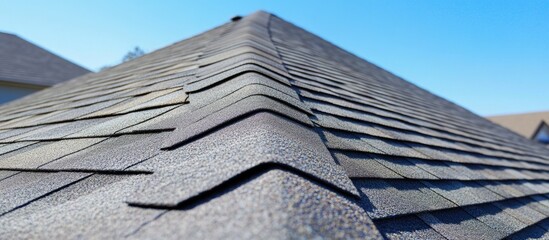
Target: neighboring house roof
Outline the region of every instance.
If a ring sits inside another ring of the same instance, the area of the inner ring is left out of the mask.
[[[532,138],[533,139],[543,144],[549,144],[549,126],[545,121],[541,121],[537,128],[536,129]]]
[[[0,219],[0,236],[7,238],[107,238],[196,239],[335,238],[359,239],[400,238],[423,239],[485,239],[547,237],[549,226],[549,150],[448,101],[436,96],[277,17],[264,12],[258,12],[102,72],[85,75],[0,108]]]
[[[10,82],[43,86],[50,86],[84,74],[90,71],[56,55],[25,40],[15,35],[0,32],[0,81],[5,81]]]
[[[501,125],[525,137],[530,138],[534,137],[542,122],[549,122],[549,112],[534,112],[530,113],[518,114],[503,115],[486,117],[491,121]]]

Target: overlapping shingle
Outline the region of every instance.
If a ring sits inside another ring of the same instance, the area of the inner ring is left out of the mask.
[[[325,140],[326,145],[346,170],[362,195],[362,204],[385,238],[424,239],[450,238],[499,239],[520,232],[521,236],[527,236],[523,232],[538,229],[530,225],[544,218],[546,209],[542,199],[532,200],[529,204],[537,209],[521,205],[516,209],[508,205],[515,201],[522,203],[534,197],[540,198],[546,194],[547,172],[549,151],[488,122],[484,119],[412,85],[391,74],[340,49],[278,18],[273,18],[271,25],[272,38],[301,98],[314,112],[314,121]],[[515,227],[505,227],[508,223]]]
[[[86,75],[0,108],[0,184],[10,185],[0,199],[4,213],[0,218],[0,235],[12,238],[150,238],[247,239],[270,238],[401,239],[484,239],[544,237],[549,213],[549,150],[519,137],[458,106],[419,88],[277,17],[264,12],[258,12],[102,72]]]

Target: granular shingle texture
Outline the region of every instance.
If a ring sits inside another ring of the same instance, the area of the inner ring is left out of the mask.
[[[462,108],[415,86],[269,13],[258,12],[102,72],[85,75],[0,108],[0,236],[10,239],[47,238],[156,239],[499,239],[545,238],[549,229],[549,149],[533,143]]]

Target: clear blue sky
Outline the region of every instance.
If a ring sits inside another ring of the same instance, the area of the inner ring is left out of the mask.
[[[368,1],[239,1],[123,1],[119,0],[61,1],[0,0],[0,31],[14,33],[49,50],[92,70],[98,70],[101,66],[117,64],[126,52],[136,45],[149,52],[214,27],[227,21],[234,15],[245,15],[259,9],[267,10],[312,32],[432,92],[457,103],[481,115],[488,115],[549,110],[549,1],[489,1],[485,0],[431,1],[388,0]]]

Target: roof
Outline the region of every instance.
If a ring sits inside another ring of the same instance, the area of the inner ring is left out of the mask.
[[[376,239],[387,238],[436,239],[522,239],[526,237],[547,238],[549,207],[549,150],[444,99],[436,96],[269,13],[258,12],[102,72],[85,75],[1,107],[0,144],[0,235],[9,238],[119,238],[236,239],[281,238]]]
[[[539,125],[535,131],[534,136],[531,138],[542,144],[549,144],[549,124],[548,124],[544,121],[542,121]]]
[[[531,113],[501,115],[488,117],[489,120],[496,123],[501,125],[527,138],[531,138],[535,135],[536,131],[542,122],[549,122],[549,112],[533,112]]]
[[[90,71],[27,41],[15,35],[0,32],[0,81],[4,81],[42,86],[50,86],[76,77],[90,72]]]

